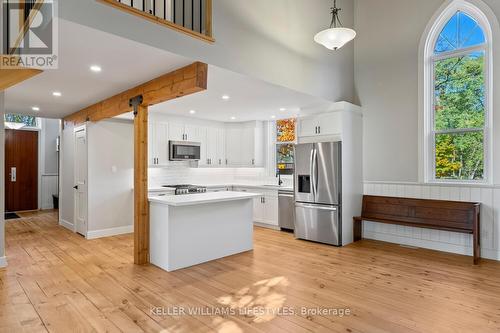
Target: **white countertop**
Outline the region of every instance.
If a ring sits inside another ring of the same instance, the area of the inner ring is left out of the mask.
[[[216,188],[229,187],[227,186],[234,187],[243,187],[261,189],[273,190],[280,191],[293,191],[294,190],[292,186],[280,186],[271,184],[253,183],[236,182],[234,183],[217,183],[213,184],[199,183],[192,184],[195,185],[210,188]],[[148,192],[162,192],[175,191],[175,188],[155,187],[157,186],[148,188]]]
[[[255,197],[261,196],[262,195],[257,193],[237,192],[228,191],[224,192],[203,193],[199,194],[179,195],[171,195],[160,197],[150,197],[148,202],[162,204],[170,206],[184,206],[222,202],[232,201],[239,200],[251,199]]]

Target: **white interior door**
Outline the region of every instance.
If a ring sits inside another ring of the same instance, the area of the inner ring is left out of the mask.
[[[81,235],[86,236],[88,228],[87,225],[87,149],[86,130],[82,129],[75,132],[75,185],[74,187],[75,191],[75,203],[74,207],[75,221],[75,231]]]

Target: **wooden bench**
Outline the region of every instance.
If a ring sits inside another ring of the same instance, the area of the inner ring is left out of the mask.
[[[358,217],[354,217],[354,242],[362,239],[362,220],[382,223],[400,225],[449,231],[454,232],[473,234],[473,250],[474,264],[478,264],[480,259],[480,203],[463,202],[436,200],[401,198],[363,195],[362,215]]]

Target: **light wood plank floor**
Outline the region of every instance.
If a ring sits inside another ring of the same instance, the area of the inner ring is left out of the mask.
[[[484,261],[477,267],[471,266],[471,258],[423,250],[410,249],[374,241],[365,241],[343,248],[337,248],[295,240],[292,235],[259,228],[255,229],[255,250],[170,274],[152,266],[139,267],[133,265],[133,239],[131,235],[88,241],[58,226],[54,212],[23,214],[23,219],[6,221],[6,237],[9,266],[0,271],[0,332],[236,332],[453,332],[500,332],[500,262]],[[243,309],[266,309],[244,315]],[[334,312],[344,308],[344,317]],[[204,311],[202,316],[188,311]],[[280,314],[271,310],[282,308]],[[325,312],[317,314],[317,307]]]

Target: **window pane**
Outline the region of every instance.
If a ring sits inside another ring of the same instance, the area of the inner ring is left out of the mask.
[[[473,18],[466,14],[459,11],[450,19],[441,32],[436,43],[434,52],[437,54],[469,47],[482,44],[486,42],[485,36],[482,29]]]
[[[10,114],[5,114],[4,117],[5,122],[16,123],[24,124],[25,126],[32,127],[36,127],[37,125],[37,121],[36,117],[26,115]]]
[[[277,131],[277,142],[294,142],[296,138],[295,137],[296,121],[295,117],[290,119],[278,120],[276,121]]]
[[[435,141],[436,148],[435,152],[436,164],[435,177],[439,180],[480,180],[484,179],[484,136],[483,132],[466,132],[468,133],[448,134],[436,134]]]
[[[289,175],[293,174],[294,166],[294,144],[277,144],[277,171],[283,175]]]
[[[484,52],[474,52],[464,56],[447,58],[435,62],[435,84],[434,88],[435,100],[435,129],[438,130],[471,128],[482,128],[485,123],[485,97]]]

